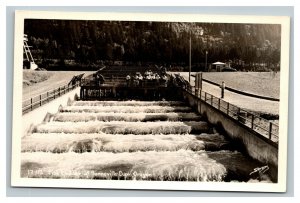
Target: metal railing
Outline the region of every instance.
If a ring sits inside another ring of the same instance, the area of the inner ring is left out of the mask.
[[[247,111],[237,106],[230,104],[230,103],[223,100],[202,90],[198,90],[197,92],[194,90],[190,88],[185,88],[184,90],[200,99],[201,101],[206,103],[222,112],[226,114],[230,117],[236,120],[242,125],[256,132],[272,141],[276,143],[278,143],[279,133],[279,126],[273,122],[263,118],[256,114],[252,112]]]
[[[51,90],[25,100],[22,103],[22,113],[24,114],[29,112],[51,101],[69,92],[79,86],[79,83],[77,83],[73,85],[66,85],[55,88]]]
[[[109,87],[118,86],[123,84],[123,81],[116,80],[114,81],[109,81],[101,82],[94,80],[82,79],[81,82],[81,86],[90,87]]]
[[[97,86],[101,87],[110,86],[118,86],[137,87],[166,87],[168,83],[168,81],[160,80],[159,81],[155,80],[147,80],[145,79],[141,81],[139,81],[132,79],[130,81],[126,81],[126,78],[124,77],[115,77],[111,79],[107,79],[107,77],[103,83],[101,83],[98,81],[91,79],[81,79],[81,86]]]

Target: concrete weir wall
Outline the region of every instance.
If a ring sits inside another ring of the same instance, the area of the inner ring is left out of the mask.
[[[42,123],[47,115],[49,113],[53,114],[58,112],[60,105],[64,106],[68,104],[69,99],[74,100],[75,93],[79,96],[80,91],[80,87],[78,87],[73,90],[61,96],[38,108],[37,108],[30,112],[23,115],[22,118],[23,136],[25,136],[34,124],[35,125]]]
[[[195,96],[183,90],[183,98],[187,101],[189,105],[195,109],[201,114],[206,116],[209,123],[213,124],[220,128],[226,132],[227,136],[241,144],[243,148],[249,156],[269,166],[270,167],[271,175],[274,180],[277,180],[278,156],[278,145],[252,130],[242,125],[236,120],[230,117],[224,113],[204,102],[201,102],[201,100]]]

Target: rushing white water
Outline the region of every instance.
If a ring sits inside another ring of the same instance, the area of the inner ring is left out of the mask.
[[[140,121],[144,122],[149,121],[197,121],[201,120],[201,116],[197,114],[193,113],[138,113],[85,113],[73,113],[67,112],[69,113],[59,113],[53,116],[52,120],[54,121],[63,122],[76,122],[99,121],[103,121],[107,122],[114,121],[119,121],[136,122]]]
[[[197,122],[196,121],[184,122],[166,122],[162,121],[154,122],[130,122],[118,121],[104,122],[100,121],[80,122],[72,123],[74,122],[53,122],[55,121],[42,124],[38,125],[35,130],[36,132],[41,133],[97,133],[118,134],[122,133],[123,134],[185,134],[190,133],[194,131],[201,132],[208,132],[209,128],[206,122],[201,121]]]
[[[34,153],[22,153],[22,176],[24,177],[73,178],[87,178],[120,179],[125,178],[123,174],[128,174],[125,179],[167,180],[174,180],[178,179],[194,181],[221,181],[226,174],[226,169],[222,164],[218,163],[214,160],[209,158],[205,152],[200,153],[195,153],[189,150],[177,150],[179,151],[154,152],[156,151],[126,153],[128,152],[120,153],[101,152],[99,153],[71,153],[73,152],[59,154],[38,152]],[[39,173],[37,174],[28,172],[28,168],[33,166],[38,168]]]
[[[151,106],[68,106],[64,107],[59,111],[64,112],[70,112],[91,113],[102,113],[100,112],[109,113],[141,113],[139,112],[148,113],[160,113],[181,112],[190,112],[193,110],[189,107],[185,106],[160,106],[155,105]]]
[[[180,134],[171,134],[167,135],[163,134],[149,135],[137,135],[129,134],[131,135],[116,134],[112,135],[100,133],[92,134],[75,134],[53,133],[46,134],[42,133],[35,133],[30,136],[28,136],[22,140],[22,152],[37,152],[39,151],[44,152],[63,153],[72,151],[81,153],[84,152],[126,152],[149,151],[176,151],[181,149],[197,151],[204,150],[208,148],[213,149],[220,149],[229,145],[229,143],[222,135],[214,134],[209,135],[205,134],[198,135],[188,134],[178,135]]]
[[[222,135],[218,133],[199,115],[193,112],[190,107],[184,106],[182,102],[172,101],[147,102],[135,101],[76,101],[70,106],[62,107],[57,114],[51,115],[42,123],[34,127],[31,134],[23,137],[21,146],[22,150],[21,158],[22,162],[21,169],[21,176],[35,178],[80,178],[134,180],[194,181],[248,181],[255,182],[257,177],[248,175],[257,167],[261,167],[261,163],[251,159],[239,152],[235,151],[235,146]]]
[[[73,103],[73,106],[184,106],[186,105],[182,102],[178,101],[137,101],[134,100],[130,101],[117,101],[119,102],[113,101],[77,101]]]

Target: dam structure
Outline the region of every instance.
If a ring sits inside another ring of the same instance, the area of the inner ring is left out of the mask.
[[[30,132],[22,138],[21,148],[21,177],[26,178],[98,179],[102,180],[195,181],[208,182],[212,181],[225,182],[235,181],[242,182],[277,182],[278,145],[270,139],[250,126],[238,116],[240,109],[236,109],[237,120],[229,115],[233,110],[228,108],[228,115],[220,109],[223,105],[222,101],[216,99],[218,108],[214,107],[215,102],[209,94],[202,92],[193,92],[193,88],[180,75],[174,76],[168,74],[163,70],[157,67],[150,68],[132,67],[106,67],[80,80],[80,93],[68,101],[67,105],[59,107],[57,113],[48,114],[43,122],[32,127]]]

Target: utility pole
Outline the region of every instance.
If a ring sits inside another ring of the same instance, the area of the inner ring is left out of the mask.
[[[190,31],[189,45],[189,82],[190,84],[191,72],[191,33]]]
[[[191,40],[192,36],[192,31],[190,28],[189,33],[189,84],[191,81],[191,71],[192,55],[192,38]],[[203,30],[200,26],[199,32],[196,32],[196,34],[202,36],[203,34]]]
[[[207,71],[207,59],[208,51],[206,51],[205,54],[206,54],[205,61],[205,71]]]

